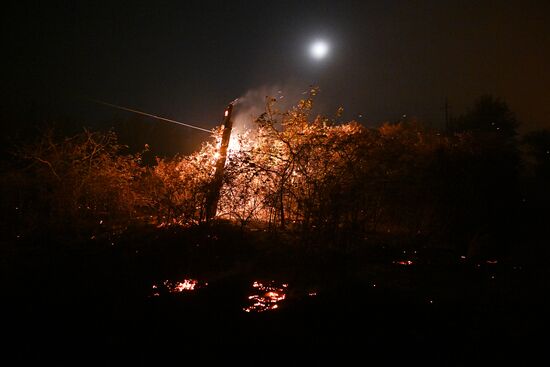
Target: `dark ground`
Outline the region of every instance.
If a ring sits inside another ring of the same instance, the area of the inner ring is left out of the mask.
[[[460,258],[459,253],[418,242],[413,246],[390,238],[381,237],[345,251],[304,246],[281,235],[273,236],[261,230],[242,233],[232,228],[218,227],[213,229],[167,230],[140,229],[120,237],[99,239],[77,244],[67,239],[30,239],[4,245],[2,286],[6,336],[22,358],[42,356],[35,351],[45,349],[50,356],[64,355],[67,350],[93,355],[126,352],[135,355],[164,355],[194,353],[197,349],[212,350],[231,345],[234,353],[248,355],[254,351],[276,356],[289,347],[316,353],[331,348],[351,348],[356,352],[389,350],[388,361],[399,361],[411,352],[439,365],[472,365],[469,354],[497,350],[500,357],[546,339],[544,316],[548,309],[549,274],[543,260],[529,263],[498,259],[496,264]],[[259,313],[243,312],[252,281],[264,281],[274,280],[289,283],[287,297],[278,310]],[[208,286],[191,292],[151,297],[152,285],[166,279],[179,280],[193,278],[208,282]],[[412,265],[395,264],[400,260],[412,260]],[[106,356],[101,364],[111,364]]]

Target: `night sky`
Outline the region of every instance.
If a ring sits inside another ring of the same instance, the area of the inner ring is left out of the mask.
[[[522,131],[550,127],[550,1],[295,1],[237,1],[217,2],[205,1],[101,3],[94,1],[21,3],[3,7],[2,124],[33,124],[40,120],[66,118],[78,125],[109,123],[117,119],[129,119],[131,114],[92,103],[84,98],[89,97],[135,108],[209,129],[220,122],[225,105],[239,96],[281,92],[290,103],[312,84],[321,87],[317,108],[328,115],[343,105],[345,120],[356,119],[368,126],[375,126],[384,121],[396,121],[401,115],[416,116],[431,126],[443,126],[445,97],[449,102],[453,116],[462,113],[481,94],[490,93],[506,100],[523,123]],[[188,151],[197,147],[206,134],[174,125],[157,136],[171,136],[174,150]],[[327,40],[332,47],[326,60],[313,60],[308,53],[309,44],[318,37]],[[154,140],[155,130],[136,132]],[[167,124],[144,119],[149,124]],[[145,126],[137,121],[134,129]]]

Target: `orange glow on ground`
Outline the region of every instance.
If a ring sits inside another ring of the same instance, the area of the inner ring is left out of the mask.
[[[154,284],[152,286],[152,291],[151,296],[156,297],[160,296],[163,293],[170,293],[174,294],[194,291],[200,288],[206,287],[209,284],[207,283],[200,284],[199,280],[193,279],[185,279],[182,281],[177,281],[165,280],[160,283]]]
[[[242,309],[246,312],[261,312],[278,309],[279,307],[278,303],[286,299],[286,288],[289,286],[286,283],[278,286],[275,281],[271,281],[267,286],[255,280],[252,285],[254,289],[254,294],[249,296],[247,299],[253,303],[249,306]]]
[[[405,260],[407,261],[396,261],[392,262],[395,264],[408,266],[406,265],[412,265],[413,263],[413,261],[409,260]]]

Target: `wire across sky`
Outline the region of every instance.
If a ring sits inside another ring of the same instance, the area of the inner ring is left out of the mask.
[[[118,105],[99,100],[93,99],[89,99],[96,103],[111,107],[122,110],[138,114],[160,120],[180,125],[195,129],[204,132],[211,133],[212,131],[201,127],[185,123],[170,119],[155,115],[151,114],[138,110]]]

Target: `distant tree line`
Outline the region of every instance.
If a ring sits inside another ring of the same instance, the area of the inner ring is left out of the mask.
[[[448,131],[428,130],[412,118],[370,129],[355,122],[336,124],[330,119],[312,114],[314,91],[289,111],[278,111],[275,100],[267,100],[265,112],[256,119],[256,128],[234,137],[227,165],[218,208],[218,218],[232,221],[243,227],[253,224],[294,233],[309,243],[346,247],[358,244],[371,234],[382,233],[411,237],[420,236],[458,246],[483,242],[497,252],[521,232],[522,217],[537,218],[550,207],[550,130],[536,131],[518,139],[519,123],[504,101],[488,96],[481,97],[467,113],[452,121]],[[212,180],[221,130],[214,131],[212,141],[205,142],[200,150],[190,155],[156,160],[155,164],[145,164],[144,157],[148,152],[129,154],[114,132],[92,132],[86,130],[70,138],[55,137],[53,132],[46,132],[36,142],[17,147],[12,164],[4,167],[1,181],[4,233],[9,237],[29,235],[33,233],[64,233],[79,237],[88,237],[125,230],[129,226],[147,223],[159,226],[200,224],[204,222],[207,196]]]

